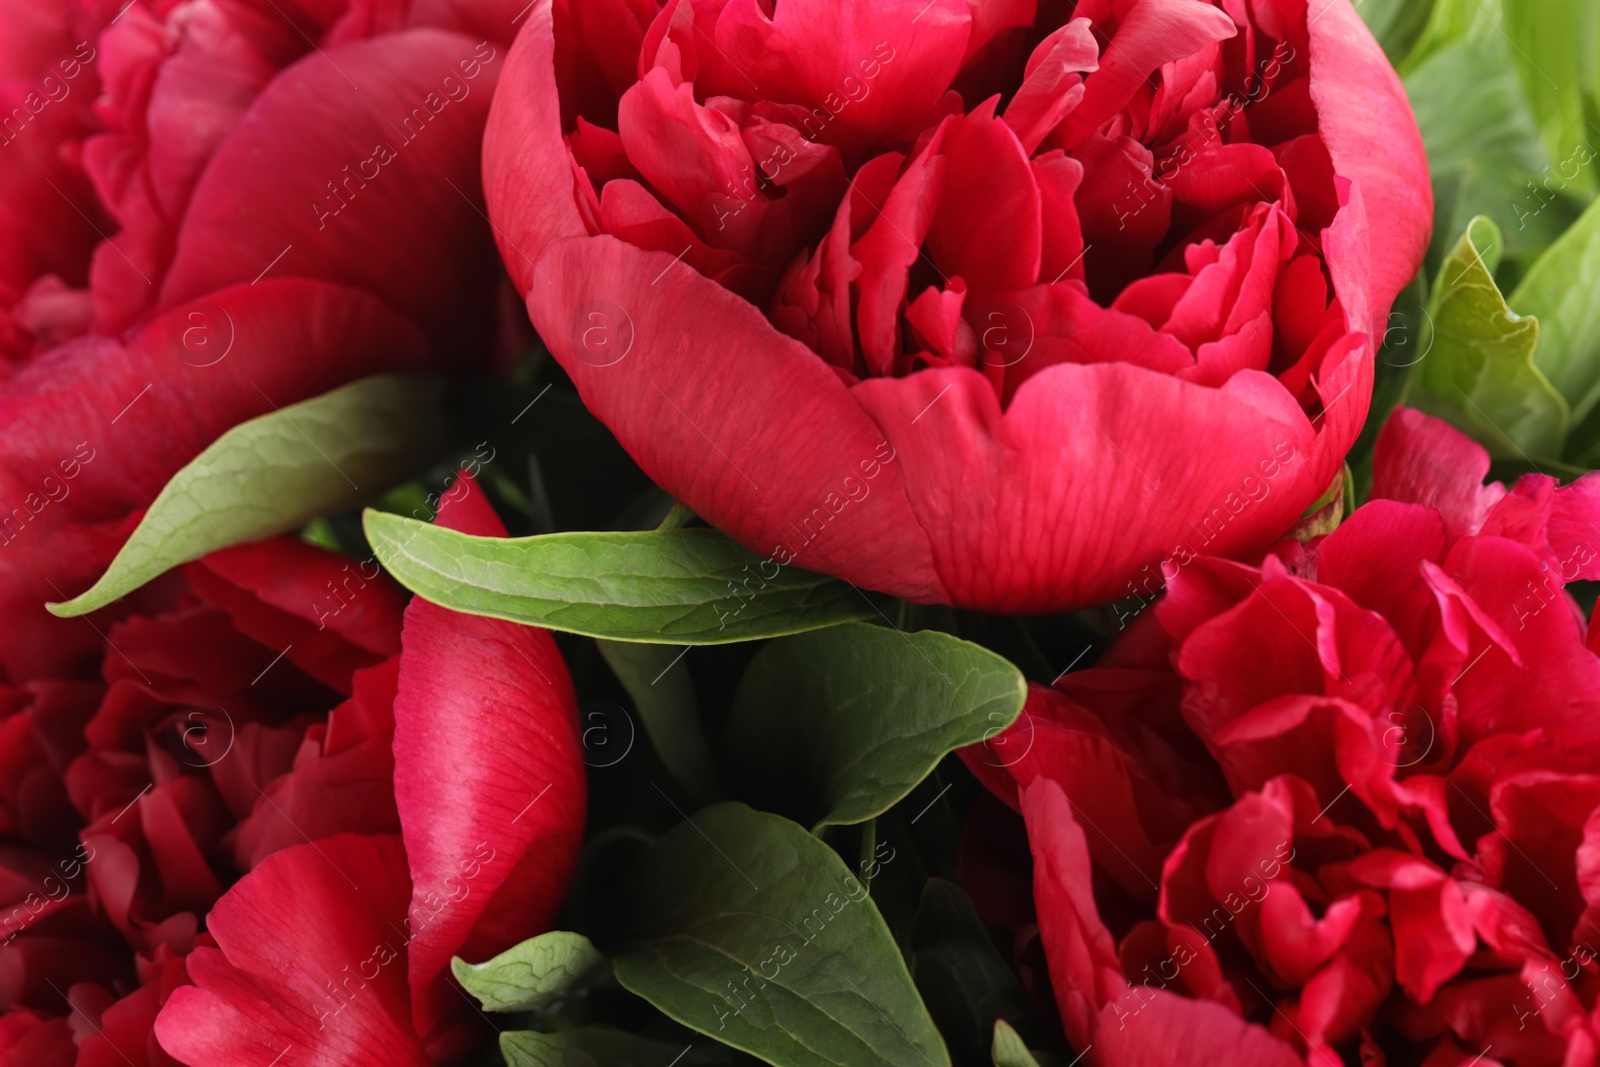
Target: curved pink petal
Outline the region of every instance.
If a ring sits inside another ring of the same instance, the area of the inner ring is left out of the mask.
[[[441,31],[422,28],[309,54],[274,80],[256,100],[212,158],[192,197],[171,267],[161,285],[160,307],[168,308],[261,276],[315,278],[368,290],[417,320],[448,350],[465,347],[459,337],[462,308],[477,306],[492,289],[494,263],[476,194],[480,181],[479,149],[489,104],[505,56],[492,45]]]
[[[1600,579],[1600,473],[1589,472],[1569,485],[1556,489],[1553,495],[1547,530],[1549,547],[1556,555],[1564,582]]]
[[[1187,1067],[1194,1063],[1224,1063],[1237,1067],[1306,1067],[1306,1061],[1287,1043],[1221,1004],[1184,998],[1159,989],[1131,989],[1118,1000],[1108,1004],[1101,1017],[1097,1047],[1104,1067]]]
[[[0,1016],[0,1064],[4,1067],[77,1067],[79,1052],[68,1018],[44,1020],[27,1009],[17,1009]]]
[[[933,109],[965,59],[972,30],[972,13],[965,0],[879,0],[873,3],[839,3],[834,0],[794,0],[767,7],[756,0],[730,0],[717,23],[716,44],[745,83],[738,87],[757,98],[829,110],[840,128],[861,139],[873,140],[905,132]]]
[[[1447,423],[1410,408],[1397,408],[1384,424],[1374,449],[1372,497],[1424,505],[1440,513],[1451,541],[1478,532],[1493,506],[1505,497],[1505,487],[1497,483],[1483,485],[1490,468],[1490,456],[1483,447]]]
[[[1220,389],[1203,388],[1124,363],[1051,366],[1026,380],[1005,412],[983,376],[967,369],[928,370],[904,379],[869,379],[851,392],[882,428],[897,456],[917,521],[930,538],[942,585],[960,602],[1011,614],[1112,600],[1139,567],[1175,558],[1180,566],[1198,553],[1228,555],[1270,541],[1286,530],[1332,477],[1343,454],[1342,434],[1321,436],[1276,383],[1260,374],[1241,373]],[[1371,372],[1363,359],[1350,371],[1362,378]]]
[[[1450,684],[1459,703],[1461,730],[1464,743],[1495,732],[1520,732],[1537,726],[1566,729],[1585,739],[1600,738],[1600,660],[1586,648],[1582,624],[1568,596],[1532,551],[1506,539],[1483,537],[1460,541],[1447,557],[1443,571],[1433,581],[1443,612],[1458,604],[1461,633],[1471,641],[1463,650],[1467,657]],[[1466,604],[1474,604],[1489,622],[1486,626],[1466,613]]]
[[[1070,149],[1122,109],[1152,74],[1167,63],[1187,57],[1209,45],[1233,37],[1237,31],[1233,21],[1219,7],[1194,0],[1137,0],[1116,5],[1118,16],[1096,70],[1085,80],[1085,95],[1081,104],[1068,116],[1058,134],[1061,146]],[[1095,20],[1102,35],[1108,31],[1101,20]]]
[[[250,792],[251,809],[223,841],[240,870],[252,870],[273,853],[308,840],[316,840],[344,833],[393,834],[401,829],[394,796],[393,711],[399,667],[398,658],[355,674],[352,697],[329,712],[328,722],[308,728],[289,772]]]
[[[0,519],[0,588],[22,617],[46,618],[42,603],[71,597],[93,582],[132,528],[132,513],[148,504],[175,473],[232,426],[366,376],[428,369],[426,348],[416,328],[369,295],[321,283],[269,280],[220,292],[206,302],[176,310],[150,323],[124,346],[100,337],[76,341],[31,364],[0,396],[0,500],[7,509]],[[220,359],[192,343],[198,336],[225,353]],[[72,630],[93,631],[89,624],[67,619]]]
[[[1090,860],[1084,832],[1075,821],[1071,804],[1055,783],[1042,778],[1020,791],[1022,813],[1027,823],[1034,864],[1034,891],[1039,914],[1040,931],[1049,965],[1051,979],[1068,1039],[1080,1049],[1098,1040],[1097,1020],[1103,1006],[1118,999],[1128,988],[1121,974],[1116,945],[1109,930],[1103,925],[1094,897]]]
[[[433,1067],[411,1027],[403,923],[410,892],[405,853],[398,837],[345,835],[277,852],[220,898],[207,919],[219,948],[196,948],[187,965],[195,985],[176,989],[156,1020],[155,1033],[166,1051],[190,1067],[264,1067],[289,1061],[321,1067]]]
[[[535,284],[550,285],[552,279],[536,277],[537,262],[554,241],[588,234],[573,199],[574,185],[571,157],[563,141],[561,106],[556,84],[553,0],[536,0],[509,54],[483,138],[483,184],[501,256],[519,292],[528,295]]]
[[[58,274],[74,285],[83,284],[96,236],[93,219],[98,216],[88,178],[72,158],[75,142],[91,128],[91,107],[99,90],[93,34],[81,37],[83,14],[70,0],[8,0],[0,6],[0,22],[6,29],[0,44],[0,147],[6,162],[0,169],[0,314],[42,275]],[[11,353],[0,328],[0,359]],[[79,214],[79,205],[88,209],[89,219]]]
[[[1409,283],[1428,246],[1433,222],[1432,186],[1421,136],[1398,76],[1349,0],[1306,5],[1310,50],[1310,92],[1318,112],[1318,130],[1339,176],[1352,180],[1359,191],[1371,235],[1363,284],[1368,290],[1371,337],[1382,338],[1394,297]],[[1330,264],[1338,253],[1335,245],[1329,247]]]
[[[235,629],[272,649],[281,649],[283,657],[341,693],[349,694],[351,672],[397,655],[404,598],[400,588],[371,561],[357,561],[291,537],[281,537],[216,551],[185,568],[190,581],[203,598],[229,612]]]
[[[100,197],[121,228],[96,251],[92,281],[99,332],[119,334],[156,301],[160,281],[170,264],[180,226],[197,182],[217,149],[257,96],[277,74],[282,56],[297,54],[304,46],[292,23],[235,7],[199,4],[174,32],[175,42],[142,9],[121,20],[99,39],[107,69],[113,71],[101,107],[110,128],[85,142],[85,162]]]
[[[871,574],[876,588],[923,601],[945,596],[906,499],[898,453],[826,363],[798,342],[777,333],[756,307],[659,253],[645,253],[608,237],[557,244],[539,263],[551,283],[535,282],[527,301],[535,326],[561,360],[588,405],[651,477],[745,545],[776,560],[830,573]]]
[[[464,1035],[447,1029],[459,1021],[460,993],[448,987],[450,958],[458,953],[476,963],[546,929],[561,904],[582,836],[586,800],[584,770],[577,732],[576,700],[564,661],[547,631],[486,618],[457,614],[417,597],[407,609],[395,710],[395,791],[414,886],[407,921],[410,943],[409,972],[418,1031],[436,1057],[459,1049]],[[505,536],[505,529],[474,482],[464,472],[445,495],[439,525],[480,536]]]

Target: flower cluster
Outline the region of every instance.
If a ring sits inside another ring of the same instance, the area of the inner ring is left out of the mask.
[[[1023,719],[967,763],[1027,820],[1039,930],[1067,1034],[1111,1066],[1148,1062],[1180,1033],[1194,1056],[1265,1065],[1366,1062],[1404,1050],[1421,1063],[1466,1063],[1480,1053],[1516,1067],[1590,1062],[1600,1036],[1591,1023],[1597,969],[1593,854],[1600,821],[1600,660],[1590,631],[1566,585],[1599,577],[1600,474],[1563,487],[1543,474],[1483,486],[1489,455],[1455,430],[1412,410],[1398,409],[1378,440],[1371,500],[1326,537],[1283,543],[1256,565],[1202,558],[1172,578],[1167,595],[1092,668],[1032,690]]]
[[[0,1067],[479,1067],[491,1063],[718,1063],[749,1056],[782,1067],[1074,1062],[1090,1067],[1596,1067],[1600,1062],[1600,615],[1600,359],[1587,286],[1600,273],[1587,116],[1599,109],[1585,5],[1360,4],[1351,0],[0,0]],[[1416,361],[1381,365],[1399,316]],[[1471,155],[1478,122],[1494,135],[1492,166]]]

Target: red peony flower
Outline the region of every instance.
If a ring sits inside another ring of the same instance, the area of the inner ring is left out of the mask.
[[[4,173],[23,190],[0,216],[0,303],[18,324],[4,353],[20,370],[0,385],[0,622],[36,635],[27,656],[6,661],[8,674],[60,671],[96,651],[80,626],[55,625],[39,605],[78,593],[103,570],[146,506],[172,474],[235,424],[372,374],[486,369],[491,362],[499,267],[480,201],[480,140],[506,48],[498,38],[479,36],[458,2],[421,5],[410,15],[393,5],[215,0],[114,4],[94,18],[73,15],[73,0],[29,4],[28,19],[52,30],[19,42],[33,76],[69,90],[0,149],[29,166]],[[29,89],[7,73],[0,86],[13,95]],[[70,84],[63,65],[84,59]]]
[[[373,566],[285,538],[215,553],[135,595],[138,603],[105,631],[98,672],[0,686],[0,1064],[146,1065],[267,1063],[286,1047],[398,1049],[385,1035],[405,1034],[403,1047],[454,1063],[483,1038],[482,1020],[447,983],[450,956],[486,957],[544,929],[561,901],[581,837],[585,796],[571,684],[554,643],[546,632],[457,615],[418,600],[405,609],[400,591]],[[446,496],[441,521],[474,534],[505,536],[487,503],[465,476]],[[356,967],[386,944],[381,975]],[[412,1061],[362,1058],[342,1053],[341,1064]]]
[[[1240,553],[1268,545],[1329,485],[1367,413],[1374,347],[1394,296],[1417,269],[1427,242],[1432,199],[1419,136],[1396,76],[1347,0],[1082,0],[861,0],[539,1],[513,49],[485,139],[486,188],[502,254],[542,336],[593,409],[655,481],[752,549],[903,597],[1014,613],[1108,601],[1138,567],[1166,558]]]
[[[1600,578],[1600,474],[1559,489],[1552,478],[1529,474],[1513,486],[1482,485],[1488,454],[1446,425],[1402,408],[1377,443],[1373,499],[1324,539],[1281,545],[1257,567],[1201,557],[1172,577],[1167,594],[1094,668],[1033,689],[1023,720],[987,747],[965,752],[968,764],[1024,816],[1031,845],[1038,930],[1067,1036],[1089,1064],[1109,1066],[1231,1062],[1251,1067],[1364,1063],[1538,1067],[1593,1063],[1600,1044],[1600,881],[1600,666],[1566,582]]]
[[[91,253],[99,239],[94,227],[107,223],[81,162],[81,140],[94,128],[93,104],[99,93],[97,36],[100,28],[115,12],[97,14],[91,4],[10,0],[0,5],[0,128],[0,334],[0,385],[31,355],[85,330],[92,310],[85,287]]]

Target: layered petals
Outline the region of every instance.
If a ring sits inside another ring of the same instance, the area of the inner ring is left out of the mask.
[[[192,1067],[227,1064],[266,1067],[291,1051],[311,1063],[371,1066],[403,1064],[426,1067],[432,1062],[407,1024],[409,1003],[403,923],[411,891],[402,843],[395,836],[344,835],[278,852],[237,885],[212,911],[208,923],[218,948],[198,948],[188,962],[193,986],[177,989],[156,1021],[155,1031],[164,1049]]]
[[[1091,669],[1059,678],[1056,693],[1035,690],[1016,725],[963,756],[986,786],[1021,812],[1034,853],[1035,906],[1056,999],[1073,1047],[1109,1067],[1188,1061],[1192,1050],[1227,1042],[1228,1054],[1287,1064],[1340,1063],[1402,1051],[1421,1063],[1577,1064],[1596,1046],[1593,924],[1600,919],[1600,744],[1599,663],[1566,582],[1589,564],[1573,555],[1593,489],[1532,475],[1511,487],[1481,484],[1488,457],[1453,429],[1401,408],[1377,442],[1375,497],[1328,536],[1282,543],[1254,565],[1198,556],[1168,575],[1163,598]],[[1113,944],[1100,917],[1113,915],[1127,933]],[[1180,1058],[1154,1039],[1185,1041]]]
[[[762,4],[705,0],[667,5],[643,39],[613,125],[564,79],[563,39],[606,68],[633,41],[625,21],[602,43],[563,4],[540,0],[517,40],[485,134],[485,186],[501,249],[536,327],[589,404],[657,483],[751,549],[906,598],[1004,612],[1052,611],[1106,601],[1144,567],[1165,571],[1191,554],[1248,555],[1284,533],[1332,480],[1367,411],[1376,328],[1426,246],[1429,184],[1414,123],[1382,54],[1342,0],[1335,19],[1300,2],[1260,8],[1192,0],[1081,4],[1066,23],[1030,5]],[[1398,137],[1376,136],[1353,117],[1359,102],[1326,72],[1339,62],[1376,73],[1360,92]],[[881,440],[893,451],[895,475],[867,488],[859,472]],[[826,47],[797,47],[820,31]]]
[[[156,319],[124,345],[100,338],[81,339],[33,363],[0,396],[0,499],[6,506],[0,560],[0,595],[43,628],[50,626],[41,604],[70,597],[93,582],[132,528],[131,518],[202,448],[235,424],[374,373],[422,370],[429,365],[424,340],[415,327],[368,294],[319,282],[269,280],[234,288]],[[30,669],[22,655],[8,653],[9,638],[0,644],[8,674],[25,679]],[[93,632],[85,623],[67,619],[71,630]]]

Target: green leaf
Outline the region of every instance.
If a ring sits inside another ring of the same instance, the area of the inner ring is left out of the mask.
[[[1406,87],[1425,144],[1435,188],[1435,237],[1428,259],[1428,272],[1436,274],[1453,241],[1476,215],[1493,219],[1505,235],[1505,255],[1515,266],[1537,255],[1571,225],[1583,206],[1557,175],[1563,155],[1553,165],[1508,58],[1505,40],[1490,29],[1482,40],[1463,40],[1433,55],[1406,78]]]
[[[1499,0],[1434,0],[1422,37],[1403,63],[1397,64],[1402,74],[1407,75],[1420,64],[1441,50],[1464,41],[1479,43],[1498,35],[1499,12]]]
[[[684,1067],[717,1061],[696,1051],[690,1052],[683,1047],[650,1040],[626,1032],[605,1027],[585,1027],[551,1034],[523,1031],[503,1032],[500,1036],[500,1048],[507,1067],[674,1067]]]
[[[950,1059],[887,928],[864,885],[830,848],[787,820],[733,803],[706,809],[656,842],[631,880],[637,888],[635,946],[614,959],[615,973],[621,984],[684,1025],[781,1067],[948,1067]]]
[[[940,878],[930,878],[924,886],[911,933],[912,975],[958,1063],[978,1063],[989,1050],[993,1022],[1007,1020],[1042,1038],[1042,1027],[1034,1016],[1031,999],[1007,961],[1000,954],[963,890],[954,883]]]
[[[1600,10],[1593,0],[1501,0],[1504,30],[1512,61],[1552,159],[1562,159],[1589,142],[1588,120],[1594,115],[1584,92],[1592,83]],[[1593,170],[1581,167],[1572,182],[1582,197],[1592,196],[1597,186]]]
[[[535,1010],[583,985],[605,966],[605,957],[582,935],[565,931],[552,931],[525,941],[480,964],[470,964],[459,958],[452,959],[452,972],[461,985],[478,1000],[485,1011],[504,1012]]]
[[[876,606],[849,584],[762,559],[714,530],[699,528],[653,532],[563,533],[516,539],[474,537],[370,509],[363,517],[367,536],[381,562],[397,580],[415,593],[452,610],[601,638],[646,643],[709,645],[780,636],[876,616]]]
[[[294,530],[317,516],[344,510],[406,478],[429,460],[442,436],[438,405],[440,385],[435,379],[416,377],[373,377],[240,424],[221,436],[172,478],[154,500],[134,532],[94,587],[72,600],[47,606],[57,616],[72,617],[97,610],[167,571],[221,548]]]
[[[603,641],[596,642],[602,654],[632,698],[657,754],[673,776],[703,803],[721,796],[720,779],[705,740],[692,679],[682,661],[683,651],[666,645]]]
[[[1026,697],[1026,681],[1014,665],[989,650],[938,631],[906,633],[880,626],[852,624],[772,642],[755,656],[737,692],[724,746],[730,773],[741,779],[741,793],[758,805],[792,813],[815,826],[859,823],[881,814],[907,795],[948,752],[997,734],[1017,719]]]
[[[1034,1057],[1016,1031],[1003,1018],[995,1021],[992,1048],[992,1058],[994,1067],[1040,1067],[1039,1061]]]
[[[1393,64],[1399,63],[1410,53],[1427,27],[1435,0],[1366,0],[1357,5],[1357,9]]]
[[[1533,361],[1570,405],[1574,424],[1586,418],[1600,399],[1600,302],[1594,298],[1600,290],[1600,200],[1587,210],[1575,225],[1537,260],[1509,299],[1510,306],[1522,315],[1539,319],[1541,333]]]
[[[1426,356],[1420,363],[1409,400],[1457,425],[1485,444],[1494,456],[1560,455],[1568,424],[1567,403],[1532,362],[1539,335],[1539,321],[1512,313],[1496,285],[1492,274],[1501,252],[1500,233],[1490,219],[1475,218],[1441,269],[1428,311],[1433,331]]]

